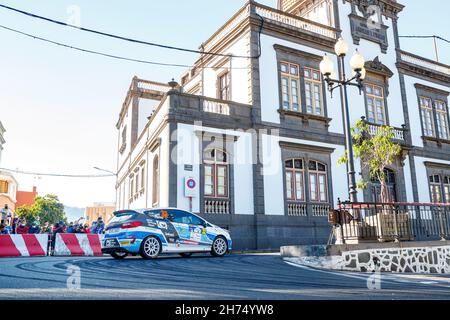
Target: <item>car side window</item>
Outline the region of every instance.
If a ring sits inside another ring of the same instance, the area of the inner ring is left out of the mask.
[[[184,211],[178,210],[170,210],[169,213],[169,217],[172,222],[184,224],[199,225],[203,225],[203,220],[198,217],[195,216],[190,213]]]
[[[204,223],[204,221],[198,217],[191,214],[189,214],[191,222],[190,223],[190,224],[195,225],[203,225]]]
[[[169,220],[176,223],[187,224],[189,224],[189,220],[185,212],[178,210],[170,210],[169,213]]]

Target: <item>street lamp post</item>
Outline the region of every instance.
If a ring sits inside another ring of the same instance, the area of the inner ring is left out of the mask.
[[[344,124],[346,144],[346,148],[348,160],[347,165],[349,189],[349,198],[350,202],[357,202],[356,177],[353,154],[353,145],[351,131],[347,87],[348,86],[354,86],[358,88],[361,95],[363,88],[363,81],[366,75],[366,71],[364,67],[365,63],[364,58],[357,50],[351,59],[350,64],[353,71],[353,76],[349,79],[347,79],[345,68],[345,56],[347,55],[349,47],[346,41],[342,38],[340,38],[335,45],[335,52],[339,59],[339,79],[335,71],[333,62],[326,54],[320,64],[320,69],[328,86],[328,90],[332,93],[335,89],[340,88],[342,100],[342,110],[344,117]]]

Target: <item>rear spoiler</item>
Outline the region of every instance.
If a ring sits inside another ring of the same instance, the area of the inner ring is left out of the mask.
[[[121,210],[113,212],[114,217],[115,216],[118,216],[129,213],[138,213],[137,211],[133,210],[128,209],[130,210]]]

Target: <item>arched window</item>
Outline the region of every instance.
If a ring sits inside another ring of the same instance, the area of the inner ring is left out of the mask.
[[[327,203],[329,202],[328,195],[328,187],[327,168],[326,164],[316,161],[309,161],[308,166],[309,182],[310,200],[313,202],[322,202]]]
[[[229,194],[229,172],[228,157],[227,153],[221,150],[217,149],[209,149],[204,152],[203,156],[204,168],[204,194],[206,197],[217,198],[228,198]]]
[[[153,205],[154,207],[158,205],[159,201],[159,158],[157,154],[154,158],[153,163],[153,174],[152,193],[152,199]]]
[[[286,188],[286,196],[288,200],[293,201],[305,201],[304,170],[304,163],[303,159],[290,159],[285,161]]]
[[[386,180],[387,190],[388,202],[397,202],[396,183],[396,175],[394,171],[386,168],[384,171]],[[381,185],[379,181],[375,178],[372,178],[372,186],[371,190],[372,194],[372,198],[374,202],[381,202]]]

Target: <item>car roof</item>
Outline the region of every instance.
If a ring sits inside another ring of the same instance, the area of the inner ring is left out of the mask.
[[[201,219],[205,220],[205,219],[194,213],[187,210],[182,209],[174,207],[155,207],[157,208],[153,208],[135,209],[127,209],[116,211],[115,212],[115,213],[119,213],[133,211],[142,214],[146,214],[144,213],[148,211],[161,210],[178,210],[187,212]]]
[[[148,208],[132,209],[128,209],[118,210],[114,212],[117,213],[128,212],[132,211],[143,214],[144,213],[148,211],[161,210],[178,210],[185,211],[191,213],[193,213],[183,209],[172,207],[157,207],[155,208]]]

